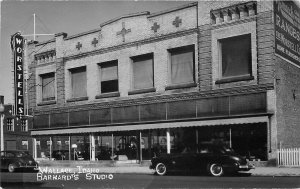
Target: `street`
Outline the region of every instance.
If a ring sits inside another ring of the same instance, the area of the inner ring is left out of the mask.
[[[234,176],[216,177],[210,177],[206,175],[195,175],[175,174],[164,176],[158,176],[150,174],[113,174],[101,173],[89,174],[81,173],[76,176],[59,174],[49,174],[38,177],[37,173],[11,173],[3,172],[1,175],[1,181],[5,181],[0,185],[4,188],[41,188],[45,189],[63,188],[81,189],[88,188],[300,188],[300,181],[299,177],[261,177],[251,176],[248,174],[242,174]]]

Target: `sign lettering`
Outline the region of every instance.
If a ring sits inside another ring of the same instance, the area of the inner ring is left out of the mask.
[[[24,44],[24,40],[20,33],[17,33],[12,36],[11,41],[11,45],[13,54],[14,68],[14,74],[15,102],[15,110],[14,114],[18,116],[20,116],[24,115],[24,107],[23,88],[24,77],[23,68],[23,54]]]
[[[274,20],[275,28],[275,53],[280,56],[299,66],[300,66],[300,8],[292,1],[274,1],[274,16],[275,22]]]

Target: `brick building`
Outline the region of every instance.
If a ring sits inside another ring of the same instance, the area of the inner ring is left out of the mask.
[[[156,13],[142,12],[118,17],[101,24],[100,28],[71,36],[64,33],[57,33],[54,39],[43,42],[29,42],[27,48],[29,71],[32,75],[29,80],[29,106],[33,113],[34,118],[31,130],[35,145],[34,153],[35,157],[50,157],[58,159],[75,159],[80,158],[88,160],[110,159],[113,153],[120,160],[129,159],[148,160],[156,153],[173,153],[181,150],[186,146],[196,148],[203,143],[221,142],[227,144],[239,153],[253,159],[267,160],[275,158],[278,147],[299,147],[300,99],[300,66],[299,61],[292,62],[275,55],[275,35],[274,14],[276,3],[269,1],[230,2],[201,1]],[[66,154],[58,157],[58,152]]]
[[[12,105],[5,105],[4,118],[3,124],[4,138],[4,150],[23,150],[27,151],[32,152],[33,148],[32,147],[32,138],[28,129],[28,120],[25,118],[16,118],[18,117],[12,115]]]

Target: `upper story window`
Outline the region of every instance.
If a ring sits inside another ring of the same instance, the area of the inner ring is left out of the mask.
[[[170,54],[170,58],[171,64],[170,63],[171,71],[170,69],[171,74],[170,79],[170,83],[173,85],[190,83],[194,83],[195,82],[195,78],[194,74],[195,70],[194,45],[190,45],[188,46],[187,46],[171,49],[168,50]]]
[[[21,119],[21,131],[23,132],[27,132],[28,130],[28,124],[26,123],[28,123],[26,119]]]
[[[239,85],[250,85],[257,84],[257,75],[258,71],[257,60],[257,52],[256,25],[257,25],[255,20],[248,20],[248,22],[242,23],[237,23],[233,25],[218,25],[213,27],[212,34],[212,70],[213,88],[229,87]],[[201,51],[200,56],[201,58]]]
[[[85,67],[74,68],[69,70],[71,75],[71,98],[86,97],[87,95],[87,80],[86,71],[86,67],[84,66]]]
[[[153,57],[153,53],[149,53],[151,54],[147,54],[134,57],[131,58],[133,63],[132,67],[133,69],[133,90],[146,89],[153,88],[154,86],[154,78]]]
[[[7,118],[7,131],[14,131],[14,120],[11,118]]]
[[[55,99],[55,73],[46,73],[48,74],[44,74],[40,75],[41,79],[41,85],[42,101],[56,100]]]
[[[119,88],[118,87],[118,62],[116,61],[108,61],[110,62],[105,62],[100,64],[100,76],[101,80],[100,82],[101,94],[105,93],[118,92]]]
[[[219,40],[219,41],[221,53],[221,58],[222,78],[240,76],[250,76],[252,73],[252,68],[251,61],[252,63],[251,50],[251,34],[245,34],[247,35],[243,35],[222,39]]]

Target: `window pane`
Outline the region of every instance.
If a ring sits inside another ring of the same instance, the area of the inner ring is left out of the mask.
[[[196,101],[192,101],[194,100],[190,101],[186,101],[170,102],[168,104],[168,119],[175,119],[192,118],[196,118]]]
[[[153,104],[141,105],[140,108],[140,113],[141,121],[147,121],[162,120],[166,120],[166,105],[165,103],[161,103],[159,104]]]
[[[172,84],[178,84],[189,83],[194,82],[194,48],[193,46],[191,47],[185,47],[180,49],[172,50],[171,51],[171,80]]]
[[[55,80],[54,73],[48,73],[50,74],[46,74],[41,76],[42,82],[42,100],[45,101],[50,100],[54,100],[55,98]]]
[[[139,121],[139,117],[138,106],[131,106],[129,107],[121,107],[113,108],[112,111],[113,123],[120,123],[131,122],[135,122]]]
[[[236,96],[231,96],[230,99],[230,114],[236,114],[249,113],[247,114],[254,113],[262,113],[266,112],[267,108],[266,95],[266,93],[258,93],[256,94],[252,94]]]
[[[101,66],[101,81],[117,80],[118,79],[117,66],[113,66],[107,67]]]
[[[153,59],[152,57],[147,59],[141,59],[144,57],[142,57],[138,59],[134,59],[133,68],[133,88],[136,89],[141,89],[152,88],[153,86]]]
[[[118,91],[118,80],[110,80],[112,81],[107,81],[101,82],[101,92],[104,93],[114,92]]]
[[[118,91],[118,72],[117,61],[111,61],[113,62],[109,62],[100,64],[101,84],[101,93],[105,93],[114,92]]]
[[[236,37],[229,38],[221,40],[222,52],[222,75],[223,77],[227,77],[243,75],[251,74],[251,34],[246,34],[248,35],[244,35]]]
[[[84,67],[82,68],[72,69],[71,71],[72,89],[72,97],[83,97],[87,96],[86,87],[86,81],[87,83],[86,76],[86,68]]]

